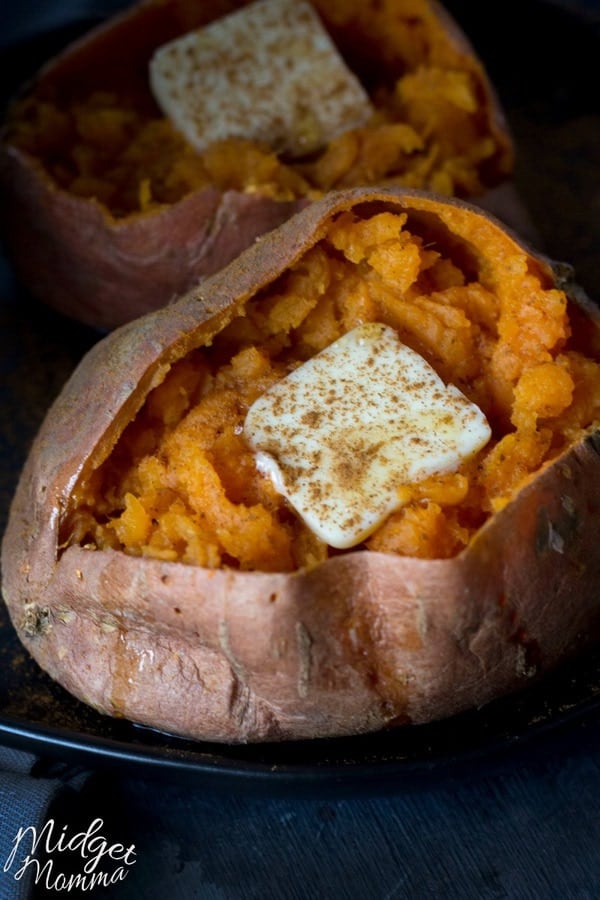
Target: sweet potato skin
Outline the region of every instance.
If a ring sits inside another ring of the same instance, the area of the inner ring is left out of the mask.
[[[445,717],[519,688],[595,638],[600,624],[600,560],[596,539],[600,494],[600,432],[593,432],[549,466],[487,523],[464,552],[451,560],[420,560],[362,551],[331,558],[311,570],[287,574],[214,570],[71,545],[61,553],[61,518],[76,479],[107,456],[120,433],[171,362],[220,331],[246,299],[273,280],[319,238],[330,215],[366,202],[435,214],[440,202],[425,195],[357,190],[331,196],[307,208],[228,267],[174,304],[120,329],[99,342],[84,359],[49,412],[32,449],[18,487],[2,549],[3,592],[15,629],[38,663],[71,692],[98,710],[197,739],[232,742],[278,740],[356,734],[403,723],[421,723]],[[501,227],[480,212],[456,202],[444,205],[446,220],[460,230]],[[549,263],[531,258],[550,281],[554,277]],[[599,326],[590,310],[590,328]]]
[[[3,239],[20,281],[32,294],[64,314],[101,330],[109,330],[158,307],[196,285],[231,261],[244,249],[309,202],[305,199],[283,201],[233,190],[223,192],[212,186],[195,191],[173,205],[115,220],[98,202],[70,194],[53,183],[38,161],[6,139],[0,141],[0,192]],[[37,80],[59,83],[88,79],[91,70],[107,71],[106,58],[112,61],[106,76],[108,86],[122,78],[142,77],[137,68],[123,76],[129,53],[137,58],[150,53],[150,48],[189,26],[185,0],[147,0],[114,17],[73,44],[43,68]],[[500,106],[482,67],[480,73],[486,115],[500,145],[501,168],[510,169],[513,145]],[[463,33],[440,6],[431,2],[432,14],[444,23],[449,39],[465,54],[475,56]],[[208,22],[231,11],[241,3],[224,0],[205,0],[200,18]],[[529,226],[519,205],[512,196],[507,214],[515,225]],[[194,9],[194,23],[201,14]]]
[[[211,188],[192,193],[178,203],[146,216],[142,214],[123,220],[111,220],[99,204],[54,188],[37,163],[9,145],[4,151],[3,178],[7,186],[3,216],[10,225],[6,236],[12,263],[22,282],[30,287],[34,294],[65,315],[102,330],[109,330],[168,302],[186,291],[202,278],[222,268],[261,235],[276,227],[303,205],[303,201],[278,202],[265,198],[233,191],[223,193]]]

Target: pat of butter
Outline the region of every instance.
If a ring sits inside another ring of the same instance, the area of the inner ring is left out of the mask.
[[[452,385],[446,386],[431,366],[417,353],[400,342],[394,329],[379,323],[370,323],[355,328],[273,386],[252,405],[245,419],[244,436],[255,453],[258,470],[271,478],[277,490],[285,496],[310,529],[327,544],[343,549],[361,542],[380,525],[389,514],[401,506],[399,488],[438,473],[454,471],[489,441],[492,433],[483,412]]]
[[[150,85],[156,100],[164,113],[195,148],[201,151],[216,141],[234,137],[264,142],[276,151],[298,156],[315,150],[342,132],[365,123],[373,111],[369,98],[357,79],[347,67],[311,5],[303,0],[260,0],[158,48],[150,63]]]

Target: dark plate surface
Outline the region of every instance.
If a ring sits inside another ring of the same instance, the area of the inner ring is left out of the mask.
[[[252,746],[231,746],[193,743],[96,714],[53,683],[22,650],[4,608],[0,609],[0,741],[44,754],[75,759],[85,765],[111,764],[226,784],[265,783],[271,786],[369,782],[394,777],[425,775],[526,744],[553,731],[574,727],[576,722],[597,721],[600,708],[600,649],[566,665],[527,691],[445,722],[349,739]],[[593,298],[600,296],[600,115],[597,87],[600,50],[600,18],[593,12],[567,10],[558,3],[490,0],[486,3],[447,2],[487,64],[514,131],[519,155],[517,178],[519,190],[542,237],[545,252],[574,264],[581,284]],[[97,333],[62,318],[31,299],[12,278],[8,263],[0,258],[0,529],[4,528],[9,503],[30,442],[48,406],[83,353],[98,339]],[[44,60],[90,22],[77,18],[70,23],[63,3],[58,28],[37,33],[30,23],[27,41],[4,47],[3,71],[11,73],[3,84],[3,99]]]

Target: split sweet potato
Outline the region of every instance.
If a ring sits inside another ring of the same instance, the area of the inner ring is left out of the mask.
[[[149,0],[131,8],[79,40],[49,62],[11,107],[0,144],[0,186],[4,240],[20,280],[34,295],[70,316],[107,330],[169,301],[223,265],[302,206],[330,190],[386,182],[482,201],[509,186],[514,151],[501,109],[483,67],[462,32],[439,5],[429,0],[406,0],[381,4],[352,1],[314,3],[343,57],[368,90],[376,111],[371,123],[345,133],[305,158],[288,160],[265,145],[241,139],[222,141],[198,154],[159,112],[148,85],[148,64],[154,49],[175,36],[207,24],[244,4],[225,0]]]
[[[533,254],[497,221],[472,206],[415,192],[354,189],[313,203],[177,302],[114,331],[89,351],[48,413],[20,479],[2,549],[3,595],[20,638],[41,666],[71,692],[100,711],[199,739],[237,742],[347,735],[445,717],[518,689],[598,637],[600,568],[597,535],[600,500],[600,327],[597,311],[566,278],[565,269]],[[255,468],[241,428],[248,404],[274,381],[359,321],[382,321],[485,412],[492,427],[491,443],[452,474],[401,487],[406,501],[361,545],[340,553],[315,538]]]

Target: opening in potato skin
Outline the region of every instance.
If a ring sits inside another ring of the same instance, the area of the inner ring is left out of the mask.
[[[598,360],[598,315],[548,262],[535,256],[496,222],[475,209],[417,194],[353,191],[329,197],[308,208],[207,283],[172,305],[125,327],[97,344],[81,363],[44,422],[19,483],[2,549],[3,593],[20,639],[42,666],[68,690],[101,711],[202,740],[243,741],[282,740],[356,734],[393,725],[433,721],[518,689],[597,639],[599,625],[600,558],[597,543],[597,511],[600,507],[600,448],[597,423],[583,428],[579,420],[569,443],[522,485],[488,518],[458,555],[442,559],[425,559],[363,549],[335,555],[311,567],[291,572],[244,571],[230,566],[212,568],[68,542],[70,517],[87,486],[113,453],[122,433],[181,360],[218,341],[258,294],[264,295],[328,236],[331,221],[351,212],[361,219],[376,213],[407,214],[473,275],[496,287],[524,276],[540,283],[546,291],[569,295],[570,348]]]
[[[154,0],[131,8],[70,47],[44,68],[28,93],[11,108],[0,145],[0,181],[6,246],[21,281],[40,299],[72,317],[107,330],[165,303],[221,268],[255,240],[326,191],[361,184],[387,182],[432,189],[444,194],[487,199],[489,194],[525,229],[530,223],[512,193],[513,147],[504,118],[485,71],[462,33],[437,4],[419,0],[366,6],[356,1],[316,4],[340,49],[374,96],[378,110],[371,125],[344,135],[315,156],[293,163],[249,141],[229,141],[195,154],[160,115],[147,86],[147,66],[152,50],[166,40],[229,12],[241,4],[209,0],[200,4],[183,0]]]
[[[374,321],[394,327],[401,341],[421,355],[448,384],[452,384],[481,409],[492,427],[492,441],[453,472],[436,474],[413,484],[398,484],[404,503],[361,545],[369,550],[427,559],[451,558],[461,552],[488,518],[503,507],[525,483],[596,425],[600,417],[600,354],[589,347],[576,327],[577,311],[564,292],[552,286],[546,273],[492,228],[475,243],[449,236],[430,212],[397,213],[367,209],[342,213],[327,225],[319,241],[265,289],[245,303],[231,323],[212,339],[210,347],[197,349],[174,364],[166,378],[151,394],[102,467],[73,493],[62,540],[211,568],[231,567],[243,570],[292,571],[314,566],[338,552],[317,538],[259,470],[242,430],[249,407],[268,388],[358,325]],[[502,270],[502,282],[489,269],[489,258]]]
[[[146,71],[153,50],[181,34],[207,24],[244,3],[189,3],[173,0],[144,5],[133,19],[143,36],[118,24],[104,33],[104,42],[69,52],[45,72],[28,94],[14,106],[8,121],[8,141],[38,160],[54,183],[71,194],[96,200],[117,219],[177,202],[191,192],[207,188],[249,192],[281,201],[312,198],[332,189],[389,181],[465,198],[478,195],[509,177],[512,167],[512,151],[506,130],[494,105],[484,70],[458,29],[442,9],[426,0],[373,4],[349,0],[339,3],[313,3],[350,66],[369,90],[376,113],[365,127],[347,132],[304,160],[279,159],[270,147],[239,138],[217,143],[201,154],[193,149],[159,110],[151,94]]]

